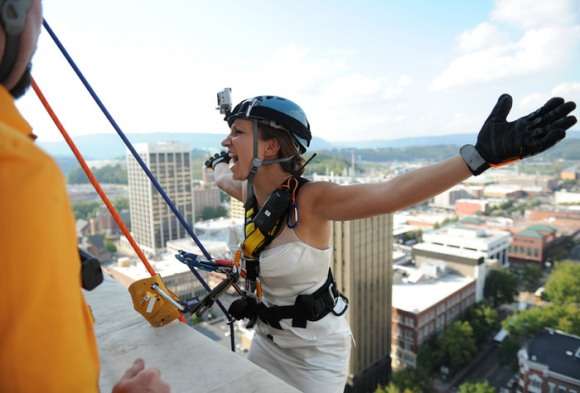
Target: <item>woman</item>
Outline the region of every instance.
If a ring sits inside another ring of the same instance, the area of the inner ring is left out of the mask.
[[[350,220],[394,212],[432,197],[473,175],[477,175],[489,168],[544,151],[565,137],[565,133],[577,120],[569,115],[576,105],[554,97],[537,111],[514,122],[505,121],[512,103],[510,95],[502,95],[480,132],[475,146],[469,145],[462,147],[459,155],[438,164],[423,168],[383,183],[342,186],[326,182],[307,182],[301,179],[304,163],[301,157],[311,141],[310,126],[302,109],[291,101],[275,96],[261,96],[242,101],[226,116],[231,132],[221,143],[229,151],[210,158],[206,165],[213,168],[217,185],[228,194],[246,204],[246,240],[241,248],[246,259],[249,280],[248,297],[234,304],[230,311],[235,318],[257,319],[256,331],[249,355],[249,359],[303,392],[342,392],[346,381],[350,348],[350,331],[344,314],[345,306],[344,298],[335,291],[328,295],[333,283],[329,271],[331,252],[329,245],[332,220]],[[262,232],[261,242],[251,242],[257,228],[265,217],[274,217]],[[257,269],[248,268],[256,260]]]

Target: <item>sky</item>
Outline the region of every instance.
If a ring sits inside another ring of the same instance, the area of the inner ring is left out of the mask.
[[[170,132],[227,133],[227,126],[216,109],[216,92],[230,86],[234,102],[253,96],[266,94],[283,96],[297,102],[306,112],[314,135],[330,141],[390,139],[460,133],[477,133],[501,93],[509,93],[515,98],[510,120],[533,111],[553,95],[580,102],[580,0],[488,0],[310,1],[282,1],[102,0],[97,2],[44,1],[44,16],[124,131],[128,133]],[[82,135],[114,132],[82,86],[46,32],[42,33],[33,65],[33,75],[73,138]],[[32,91],[17,103],[42,142],[62,139]]]

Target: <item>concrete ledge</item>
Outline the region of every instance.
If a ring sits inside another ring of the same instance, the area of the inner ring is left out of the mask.
[[[294,393],[298,391],[239,355],[230,351],[191,328],[177,321],[162,328],[153,328],[137,313],[133,310],[130,296],[126,288],[107,277],[101,286],[91,292],[86,292],[86,298],[92,309],[95,317],[95,331],[99,344],[101,363],[100,387],[103,393],[109,392],[127,368],[139,357],[143,358],[147,366],[160,369],[163,379],[170,384],[172,393],[189,392],[209,392],[256,393],[267,392]]]

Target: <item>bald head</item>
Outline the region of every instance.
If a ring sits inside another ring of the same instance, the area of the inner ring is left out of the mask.
[[[24,93],[30,82],[30,65],[31,59],[35,51],[42,24],[42,15],[41,0],[32,0],[31,5],[26,15],[25,20],[24,28],[20,36],[19,43],[13,66],[2,83],[6,88],[12,92],[13,96],[18,97]],[[0,61],[5,60],[7,45],[7,35],[3,26],[0,30]]]

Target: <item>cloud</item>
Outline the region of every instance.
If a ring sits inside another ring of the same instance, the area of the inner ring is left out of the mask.
[[[518,116],[525,115],[535,110],[544,104],[550,97],[563,97],[565,100],[570,101],[580,102],[580,82],[565,82],[556,86],[549,91],[543,92],[535,92],[528,95],[521,99],[516,107],[516,110],[514,114]]]
[[[576,11],[580,6],[580,0],[564,0],[545,2],[530,0],[498,0],[491,14],[490,19],[479,24],[474,28],[460,34],[457,40],[458,52],[456,56],[442,72],[432,81],[431,88],[435,90],[441,90],[552,70],[568,62],[571,56],[580,46],[580,22]],[[517,36],[513,38],[508,38],[515,31]]]

